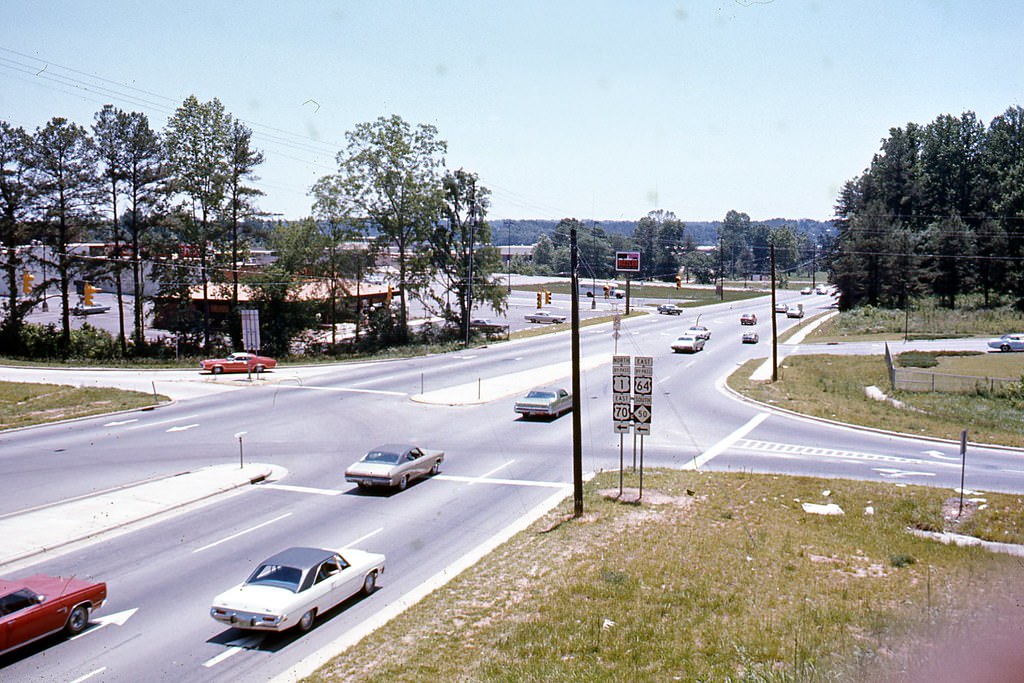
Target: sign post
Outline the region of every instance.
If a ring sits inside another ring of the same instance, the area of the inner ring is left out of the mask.
[[[626,272],[626,314],[630,314],[630,282],[629,273],[638,273],[640,270],[640,251],[621,251],[616,253],[616,272]]]
[[[623,489],[623,434],[630,430],[632,416],[631,411],[631,356],[615,355],[612,360],[612,407],[614,431],[619,434],[619,454],[620,458],[619,479],[619,496],[621,497]]]
[[[639,491],[638,499],[642,498],[643,488],[643,465],[644,437],[650,434],[652,411],[653,361],[653,357],[637,356],[634,360],[633,387],[633,416],[635,433],[640,435],[640,468]]]

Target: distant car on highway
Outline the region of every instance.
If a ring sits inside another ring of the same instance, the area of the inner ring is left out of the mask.
[[[813,291],[811,287],[808,286],[801,289],[800,292],[801,295],[808,295],[812,294],[812,290]]]
[[[1002,352],[1020,351],[1024,351],[1024,334],[1018,333],[1013,333],[1004,335],[998,338],[988,340],[987,345],[991,348],[996,349]]]
[[[486,333],[505,333],[508,329],[508,325],[498,323],[486,318],[470,319],[470,328],[476,330]]]
[[[686,334],[694,336],[705,341],[710,339],[711,331],[706,326],[700,325],[692,325],[686,330]]]
[[[235,352],[224,358],[201,360],[199,369],[215,374],[245,372],[260,372],[276,367],[276,360],[269,357],[243,352]]]
[[[241,629],[272,631],[282,631],[295,627],[304,632],[309,630],[317,617],[359,592],[369,595],[376,589],[377,578],[385,571],[385,555],[353,549],[335,550],[293,546],[263,561],[246,581],[216,596],[210,609],[210,616],[217,621]]]
[[[802,304],[789,305],[786,312],[787,318],[804,318],[804,310]]]
[[[361,488],[376,486],[394,488],[404,490],[412,480],[438,473],[445,456],[444,450],[431,450],[408,444],[385,444],[369,450],[362,458],[348,467],[345,473],[346,481],[355,483]]]
[[[815,293],[818,295],[826,295],[829,293],[827,285],[818,285],[815,289]]]
[[[757,344],[759,341],[759,336],[757,332],[750,331],[743,333],[741,339],[742,343],[747,344]]]
[[[704,348],[705,340],[692,334],[682,334],[671,345],[672,350],[677,353],[682,352],[695,353],[700,351]]]
[[[660,314],[675,315],[679,315],[683,312],[683,308],[675,304],[662,304],[657,307],[657,312]]]
[[[788,307],[787,303],[777,302],[774,307],[774,313],[778,314],[779,313],[783,314],[787,313]]]
[[[757,318],[756,314],[750,312],[741,314],[740,319],[741,325],[757,325]]]
[[[112,307],[99,304],[89,304],[79,303],[73,307],[72,312],[74,315],[85,316],[104,313],[110,311]]]
[[[38,574],[21,579],[0,579],[0,655],[61,631],[70,637],[80,634],[87,628],[91,612],[101,607],[107,598],[106,583]]]
[[[525,315],[525,319],[529,322],[542,323],[564,323],[567,318],[563,315],[556,314],[546,310],[538,310]]]
[[[572,410],[573,404],[572,396],[566,389],[557,387],[545,387],[529,391],[526,396],[516,401],[514,405],[514,412],[521,414],[524,418],[537,417],[555,417]]]

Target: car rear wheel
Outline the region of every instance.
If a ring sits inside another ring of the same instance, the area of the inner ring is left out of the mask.
[[[264,372],[265,368],[263,365],[256,365],[253,369],[253,371],[257,373],[261,373]]]
[[[363,584],[362,590],[365,595],[371,595],[376,589],[376,572],[370,572],[365,576]]]
[[[401,477],[398,484],[398,488],[400,491],[406,489],[408,485],[409,478],[407,474]]]
[[[312,628],[316,615],[316,609],[314,608],[303,614],[297,625],[302,632],[307,632]]]
[[[72,609],[65,626],[65,631],[68,636],[75,636],[83,632],[87,626],[89,621],[89,607],[86,605],[78,605]]]

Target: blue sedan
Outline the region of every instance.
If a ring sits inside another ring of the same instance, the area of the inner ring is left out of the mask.
[[[1015,334],[1006,334],[999,338],[989,340],[987,344],[990,348],[998,350],[1002,352],[1019,351],[1024,351],[1024,334],[1017,333]]]

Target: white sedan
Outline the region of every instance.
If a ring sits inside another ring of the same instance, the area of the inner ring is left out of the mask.
[[[217,621],[240,629],[281,631],[294,627],[308,632],[317,617],[359,592],[369,595],[375,590],[377,578],[385,571],[385,555],[355,549],[335,550],[305,547],[293,547],[276,554],[261,563],[245,582],[218,595],[213,601],[209,614]]]
[[[1013,334],[1007,334],[995,339],[991,339],[986,343],[989,347],[1003,352],[1018,351],[1024,351],[1024,334],[1018,333]]]
[[[705,340],[698,336],[689,333],[680,336],[672,343],[671,347],[674,352],[684,352],[695,353],[700,351],[704,348]]]
[[[545,310],[538,310],[525,316],[525,318],[528,322],[543,323],[552,323],[556,324],[565,322],[567,318],[563,315],[556,314]]]

